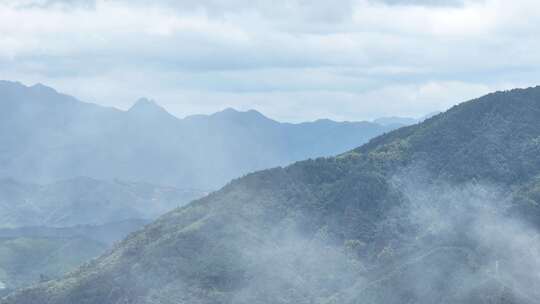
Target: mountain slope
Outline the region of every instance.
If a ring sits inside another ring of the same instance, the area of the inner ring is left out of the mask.
[[[152,101],[145,99],[138,100],[130,110],[122,111],[82,102],[42,85],[27,87],[18,83],[0,81],[0,177],[8,177],[30,182],[46,183],[83,176],[106,180],[115,179],[146,182],[183,188],[216,189],[222,186],[230,179],[257,170],[289,163],[306,158],[332,155],[353,148],[372,138],[396,127],[366,122],[349,122],[339,123],[325,120],[301,124],[278,123],[255,111],[241,112],[230,109],[211,115],[200,115],[177,119]]]
[[[119,222],[108,223],[103,225],[79,225],[71,227],[54,228],[48,227],[27,227],[11,229],[0,229],[0,294],[5,294],[18,288],[27,287],[38,282],[60,277],[67,272],[75,269],[83,263],[102,254],[116,242],[122,239],[132,232],[141,229],[149,220],[127,220]]]
[[[116,242],[122,239],[130,233],[140,229],[151,221],[148,219],[130,219],[126,220],[106,223],[101,225],[80,225],[65,227],[28,226],[17,228],[4,228],[0,229],[0,238],[12,239],[15,238],[54,238],[59,239],[82,238],[94,241],[111,247]]]
[[[287,167],[261,171],[233,181],[219,191],[165,215],[141,231],[131,235],[108,253],[78,269],[61,280],[49,282],[19,292],[3,300],[4,304],[131,303],[389,303],[534,303],[540,296],[539,264],[540,244],[538,240],[540,156],[538,152],[540,133],[540,87],[492,94],[457,106],[418,125],[403,128],[372,140],[366,145],[336,157],[304,161]]]
[[[0,293],[18,288],[25,287],[49,278],[59,277],[74,269],[83,263],[103,253],[107,247],[101,243],[81,237],[60,238],[32,237],[2,238],[0,240],[0,281],[4,287],[0,289]]]

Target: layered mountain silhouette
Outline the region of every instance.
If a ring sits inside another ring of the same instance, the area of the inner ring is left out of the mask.
[[[162,214],[206,194],[207,190],[219,187],[232,177],[244,174],[252,170],[289,163],[298,159],[332,154],[363,142],[371,137],[396,127],[365,122],[359,123],[339,123],[328,120],[302,124],[283,124],[272,120],[255,111],[240,112],[230,108],[212,115],[196,115],[181,119],[174,117],[152,100],[141,98],[127,112],[82,102],[40,84],[28,87],[16,82],[0,81],[0,243],[0,294],[38,282],[43,278],[56,278],[73,269],[83,262],[101,254],[115,242]],[[173,186],[155,186],[154,182]]]
[[[130,303],[384,303],[536,303],[540,297],[538,224],[540,216],[540,87],[495,93],[458,105],[417,125],[406,127],[376,138],[360,147],[338,156],[298,162],[290,166],[257,172],[231,182],[220,190],[163,216],[140,231],[131,235],[105,254],[59,280],[50,281],[19,292],[0,301],[5,304]]]
[[[28,87],[16,82],[0,81],[0,177],[7,177],[26,182],[47,183],[84,176],[102,180],[116,179],[174,186],[178,188],[217,189],[231,179],[253,171],[287,164],[308,158],[333,155],[348,150],[400,125],[385,126],[369,122],[337,122],[326,120],[298,124],[282,123],[272,120],[255,111],[239,112],[230,108],[212,115],[199,115],[178,119],[151,100],[141,98],[127,112],[85,103],[40,84]]]

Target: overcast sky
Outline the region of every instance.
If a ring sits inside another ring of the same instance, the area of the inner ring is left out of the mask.
[[[339,120],[359,120],[391,115],[421,116],[494,90],[540,85],[540,0],[325,0],[154,0],[40,0],[0,0],[0,79],[17,80],[27,84],[40,82],[87,101],[126,109],[138,98],[144,96],[154,99],[177,116],[213,112],[228,107],[244,110],[253,108],[281,121],[300,121],[326,117]]]

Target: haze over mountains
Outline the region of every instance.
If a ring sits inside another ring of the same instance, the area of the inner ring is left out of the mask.
[[[366,122],[337,122],[325,120],[299,124],[278,123],[255,111],[240,112],[230,108],[212,115],[195,115],[180,120],[149,99],[139,99],[128,112],[85,103],[40,84],[28,87],[16,82],[0,81],[0,234],[0,293],[5,294],[14,289],[59,276],[103,252],[116,242],[160,215],[207,194],[209,189],[217,189],[232,178],[263,168],[287,164],[300,159],[334,154],[358,145],[377,135],[402,125],[402,123],[381,124]]]
[[[240,112],[230,109],[210,115],[197,115],[179,119],[171,115],[153,101],[142,99],[135,103],[131,109],[124,111],[81,102],[72,97],[58,93],[53,89],[40,84],[28,87],[16,82],[0,81],[0,176],[28,182],[45,183],[82,176],[108,180],[116,179],[172,186],[183,189],[197,189],[210,190],[219,188],[231,179],[253,171],[287,164],[303,159],[333,155],[360,145],[373,137],[403,125],[401,124],[384,125],[368,122],[337,122],[326,120],[297,124],[281,123],[270,119],[255,111]]]
[[[164,213],[205,195],[205,192],[176,189],[172,187],[164,187],[141,183],[132,183],[116,181],[108,182],[83,177],[42,185],[22,183],[9,179],[0,180],[0,228],[15,228],[32,226],[65,227],[80,225],[97,225],[133,219],[154,219]]]
[[[58,277],[78,266],[82,263],[101,254],[115,242],[123,238],[132,232],[139,229],[158,216],[205,194],[204,192],[157,186],[145,183],[111,182],[79,177],[43,185],[19,182],[12,179],[0,179],[0,294],[38,282],[44,278],[53,278]]]
[[[0,114],[0,304],[540,304],[540,85],[540,4],[538,0],[354,0],[336,1],[276,0],[200,0],[0,0],[0,79]]]
[[[377,304],[427,303],[484,303],[511,304],[536,303],[540,295],[540,244],[538,234],[540,214],[540,87],[491,94],[459,105],[420,124],[399,129],[339,156],[299,162],[287,167],[264,170],[233,181],[219,191],[169,213],[124,240],[111,251],[59,280],[50,281],[18,292],[2,300],[2,304],[193,303],[369,303]]]
[[[29,286],[31,284],[54,278],[58,278],[89,260],[104,253],[109,246],[106,244],[81,235],[75,235],[68,237],[32,237],[28,236],[12,237],[0,237],[0,296],[7,294],[15,289]],[[127,233],[120,236],[125,237]]]

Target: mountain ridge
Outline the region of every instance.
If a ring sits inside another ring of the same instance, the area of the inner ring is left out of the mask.
[[[127,111],[81,102],[72,97],[41,86],[28,87],[21,84],[4,81],[0,83],[0,103],[3,107],[0,118],[0,177],[10,177],[29,182],[47,183],[79,176],[87,176],[102,180],[121,179],[187,188],[217,189],[231,179],[256,170],[288,164],[306,158],[332,155],[352,148],[375,136],[393,129],[372,123],[335,123],[317,122],[305,124],[280,123],[254,111],[242,112],[230,109],[210,115],[200,115],[179,119],[155,103],[144,99]]]

